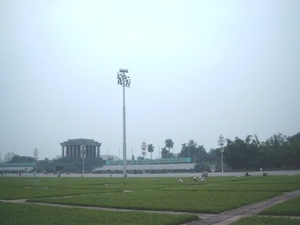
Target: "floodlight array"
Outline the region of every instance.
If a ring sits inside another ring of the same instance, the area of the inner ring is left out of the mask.
[[[126,87],[130,87],[131,81],[130,77],[125,75],[124,73],[118,73],[117,80],[118,78],[118,84]]]
[[[218,141],[218,144],[221,146],[223,146],[225,141],[223,136],[221,134]]]

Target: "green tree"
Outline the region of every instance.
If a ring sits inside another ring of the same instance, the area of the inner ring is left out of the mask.
[[[142,156],[138,156],[137,159],[139,161],[141,161],[145,158]]]
[[[185,143],[181,144],[182,146],[181,152],[178,154],[178,158],[188,158],[188,150],[187,145],[188,144]]]
[[[155,146],[154,148],[153,144],[149,144],[147,149],[149,153],[150,151],[151,155],[151,161],[152,159],[152,154],[154,150]]]
[[[195,152],[193,152],[192,157],[193,157],[193,161],[196,163],[204,163],[207,159],[207,155],[208,155],[204,147],[202,146],[204,145],[199,145],[195,148]]]
[[[172,140],[173,139],[166,139],[165,142],[165,148],[168,148],[169,150],[169,154],[172,147],[173,149],[174,144]]]
[[[170,153],[166,148],[165,146],[163,149],[162,147],[161,156],[163,158],[170,158],[168,157]]]
[[[256,140],[252,140],[252,135],[248,135],[247,137],[246,135],[245,141],[237,137],[236,137],[234,141],[229,140],[231,139],[226,139],[227,143],[227,145],[224,150],[224,161],[233,169],[243,169],[258,168],[258,160],[257,162],[258,148],[256,142]]]
[[[27,156],[14,155],[9,161],[6,162],[9,163],[21,163],[32,162],[36,162],[36,161],[33,157]]]
[[[287,168],[293,166],[291,162],[290,157],[294,148],[291,148],[291,143],[289,138],[288,138],[284,135],[280,133],[276,134],[275,134],[264,142],[263,141],[259,147],[259,152],[258,157],[259,165],[264,168]]]
[[[181,151],[178,156],[180,158],[191,158],[193,162],[198,163],[203,163],[207,156],[208,155],[203,145],[197,145],[197,141],[196,143],[193,139],[190,139],[188,143],[184,143],[183,142]]]
[[[197,143],[192,139],[190,139],[188,143],[183,143],[182,146],[181,152],[179,153],[179,157],[184,158],[191,158],[193,159],[197,153]]]
[[[194,160],[193,159],[194,157],[192,156],[196,156],[194,155],[198,153],[196,153],[196,149],[197,143],[192,139],[190,139],[188,145],[187,143],[188,151],[188,157],[191,158],[192,158],[192,161],[196,161]]]
[[[296,168],[300,168],[300,133],[297,133],[297,134],[287,138],[288,142],[285,146],[286,146],[286,150],[287,154],[286,153],[287,161],[288,165],[291,167]]]

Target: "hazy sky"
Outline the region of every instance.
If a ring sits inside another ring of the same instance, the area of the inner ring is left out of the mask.
[[[62,153],[60,143],[68,139],[79,138],[93,139],[101,143],[101,154],[114,154],[122,157],[122,86],[117,84],[117,73],[120,67],[128,69],[132,82],[130,88],[126,89],[127,135],[127,159],[133,153],[136,157],[141,155],[141,144],[143,140],[156,146],[152,157],[158,158],[158,147],[164,147],[164,141],[169,138],[173,140],[175,153],[181,152],[181,144],[193,139],[207,150],[218,147],[218,139],[221,134],[226,138],[233,139],[237,136],[243,139],[248,135],[256,134],[261,142],[279,132],[291,137],[300,131],[300,0],[203,1],[197,0],[171,1],[112,1],[0,0],[0,151],[3,157],[8,152],[31,156],[35,147],[39,148],[39,159],[54,158]]]

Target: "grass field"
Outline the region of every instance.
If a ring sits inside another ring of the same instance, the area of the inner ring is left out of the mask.
[[[285,218],[281,218],[265,217],[253,216],[251,217],[247,217],[243,218],[236,222],[232,223],[232,225],[298,225],[300,224],[300,220],[299,219]]]
[[[260,213],[262,215],[273,215],[292,216],[300,216],[300,197],[293,199],[280,204],[269,208],[265,210]],[[300,225],[300,220],[299,223]]]
[[[300,176],[279,176],[254,177],[213,177],[209,178],[204,182],[195,182],[189,178],[183,178],[184,183],[177,183],[177,178],[70,178],[54,177],[50,178],[40,177],[0,177],[0,199],[27,199],[28,202],[33,202],[52,203],[79,206],[93,206],[123,209],[171,211],[198,213],[219,213],[253,203],[258,202],[285,192],[300,189]],[[58,221],[66,221],[61,224],[76,224],[75,221],[80,221],[86,217],[80,215],[82,210],[92,221],[87,221],[87,224],[93,224],[93,221],[103,220],[100,224],[181,224],[187,221],[195,220],[197,217],[191,214],[176,214],[178,215],[137,212],[119,212],[63,208],[46,206],[28,205],[24,205],[9,203],[0,203],[0,221],[5,221],[12,218],[9,214],[18,212],[19,218],[26,217],[31,213],[30,218],[33,220],[31,224],[39,224],[34,221],[39,221],[40,217],[45,221],[52,221],[52,224],[59,224]],[[138,219],[142,219],[149,222],[137,223]],[[34,213],[38,208],[40,216],[38,216]],[[65,220],[73,218],[75,222],[69,222]],[[22,224],[17,221],[8,224]],[[156,223],[150,223],[150,221],[156,221]],[[116,221],[113,223],[107,221]]]
[[[0,214],[1,224],[6,225],[23,225],[27,224],[34,225],[64,225],[68,224],[72,225],[81,224],[95,225],[98,224],[113,225],[120,224],[128,225],[137,224],[154,225],[161,224],[180,224],[198,219],[196,215],[180,215],[160,214],[137,212],[127,212],[109,211],[68,208],[64,208],[48,206],[18,204],[14,203],[0,203]]]

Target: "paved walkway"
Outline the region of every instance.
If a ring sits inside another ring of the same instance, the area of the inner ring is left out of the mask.
[[[205,214],[203,218],[200,213],[199,216],[202,219],[199,221],[195,221],[184,225],[227,225],[232,223],[233,222],[238,220],[243,217],[248,216],[258,215],[259,213],[265,209],[281,203],[283,202],[297,197],[300,196],[300,190],[295,190],[297,191],[283,193],[282,195],[271,198],[261,202],[245,206],[229,211],[219,214],[213,215],[209,215]]]
[[[286,201],[300,196],[300,190],[295,190],[297,191],[283,193],[282,195],[271,198],[261,202],[248,205],[229,211],[219,214],[197,214],[201,220],[199,220],[184,224],[185,225],[228,225],[238,220],[243,217],[257,215],[263,210]],[[111,208],[95,207],[79,206],[56,204],[42,203],[38,203],[26,202],[26,199],[6,200],[1,200],[0,198],[0,202],[6,202],[24,204],[31,204],[46,205],[55,207],[76,208],[82,208],[94,210],[122,211],[135,211],[151,213],[172,214],[188,214],[185,212],[161,211],[134,210],[130,209],[119,209]],[[194,212],[190,214],[195,214]],[[295,217],[299,219],[300,217]]]

